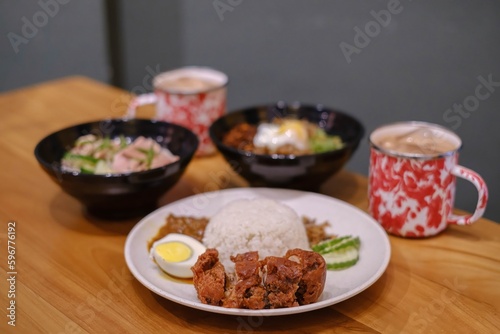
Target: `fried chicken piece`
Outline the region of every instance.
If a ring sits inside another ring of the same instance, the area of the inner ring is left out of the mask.
[[[207,249],[198,259],[192,269],[194,275],[193,282],[199,299],[202,303],[230,308],[262,309],[290,307],[309,304],[317,301],[323,291],[326,278],[326,264],[322,256],[313,252],[300,249],[289,250],[284,257],[269,256],[259,262],[258,252],[254,251],[232,256],[231,260],[235,263],[235,273],[226,273],[224,267],[218,257],[218,251],[214,249]]]
[[[240,302],[235,293],[234,290],[237,280],[236,274],[234,273],[227,273],[226,271],[226,275],[225,294],[224,298],[222,301],[222,306],[228,308],[239,308]]]
[[[283,257],[278,257],[270,256],[261,261],[263,273],[263,283],[268,293],[268,308],[280,308],[298,306],[298,304],[295,295],[299,287],[299,283],[302,275],[302,268],[300,264]]]
[[[287,250],[285,258],[300,264],[302,271],[302,276],[299,283],[299,287],[296,293],[296,299],[300,305],[305,305],[313,303],[317,301],[323,291],[326,278],[326,264],[324,259],[320,254],[313,252],[300,249]]]
[[[224,307],[255,309],[263,309],[266,305],[266,291],[262,284],[261,267],[258,252],[254,251],[236,255],[237,256],[231,256],[231,260],[235,263],[235,273],[236,283],[227,296],[223,304]]]
[[[191,269],[193,273],[193,282],[199,299],[202,303],[212,305],[221,306],[225,293],[226,278],[225,269],[218,257],[218,251],[215,249],[207,249],[204,253],[199,256],[197,261]]]

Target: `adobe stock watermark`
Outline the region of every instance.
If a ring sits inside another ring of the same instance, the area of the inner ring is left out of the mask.
[[[126,267],[122,267],[120,271],[114,267],[109,274],[110,278],[107,285],[95,294],[89,294],[84,301],[81,302],[74,310],[78,318],[86,323],[92,323],[95,319],[97,315],[107,308],[113,308],[113,305],[116,303],[115,296],[121,297],[124,291],[131,283],[134,279],[129,271]],[[63,330],[59,334],[76,333],[84,333],[84,332],[79,325],[71,321],[69,321],[65,326]]]
[[[216,202],[218,197],[220,196],[220,190],[226,189],[231,185],[232,175],[239,174],[243,168],[238,161],[231,160],[223,167],[217,171],[209,171],[205,174],[210,178],[200,187],[194,186],[192,190],[195,196],[191,198],[190,202],[185,202],[179,205],[179,210],[181,214],[192,215],[192,211],[201,211],[201,213]],[[253,155],[246,158],[246,163],[250,163],[256,157]]]
[[[466,119],[470,117],[472,112],[478,111],[480,105],[480,101],[485,101],[495,92],[495,88],[500,86],[500,81],[494,81],[491,73],[486,78],[483,76],[478,76],[477,79],[479,83],[475,88],[474,93],[464,98],[461,104],[455,102],[453,106],[445,110],[443,114],[443,119],[449,126],[455,130],[459,128],[462,123],[463,119]]]
[[[352,63],[352,57],[354,54],[359,55],[363,49],[367,47],[371,42],[375,38],[381,33],[382,29],[388,27],[392,20],[393,16],[400,14],[403,10],[400,0],[389,0],[387,4],[387,9],[382,9],[378,11],[372,10],[369,12],[374,19],[367,22],[362,29],[356,25],[353,29],[355,33],[353,40],[353,45],[343,41],[338,45],[348,64]]]
[[[220,21],[224,21],[224,16],[226,12],[233,12],[236,7],[243,3],[243,0],[213,0],[212,4],[220,20]]]
[[[6,36],[10,42],[11,46],[16,54],[20,52],[20,46],[27,44],[38,34],[39,30],[46,26],[49,23],[50,19],[55,17],[60,12],[60,6],[68,4],[71,0],[39,0],[37,5],[41,8],[32,15],[31,14],[31,19],[25,16],[21,18],[21,25],[20,34],[13,32],[8,32]]]
[[[130,93],[124,93],[122,94],[112,102],[111,108],[112,114],[121,114],[125,117],[131,100],[131,94],[137,95],[146,94],[154,89],[152,81],[154,77],[161,73],[160,64],[156,64],[153,68],[149,64],[145,68],[146,73],[142,79],[141,84],[134,86],[130,91]]]
[[[429,325],[433,323],[435,319],[441,316],[445,312],[447,307],[453,303],[454,303],[457,298],[458,292],[465,290],[468,286],[459,282],[456,276],[453,281],[444,280],[444,284],[450,287],[455,292],[451,292],[448,288],[443,288],[439,294],[425,307],[421,307],[410,315],[408,324],[411,333],[426,333]]]
[[[238,323],[237,332],[238,334],[243,333],[253,333],[255,329],[257,329],[263,325],[264,321],[264,317],[262,315],[259,315],[255,316],[249,316],[245,318],[240,316],[237,319]]]

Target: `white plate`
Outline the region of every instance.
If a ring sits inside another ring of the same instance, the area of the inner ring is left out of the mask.
[[[130,270],[140,283],[155,293],[174,302],[194,308],[216,313],[255,316],[273,316],[300,313],[326,307],[350,298],[371,286],[385,271],[390,259],[390,244],[386,233],[374,219],[354,206],[328,196],[314,193],[292,190],[261,188],[237,188],[199,194],[179,200],[158,209],[144,218],[132,229],[127,238],[125,246],[125,259]],[[341,271],[328,271],[324,292],[316,303],[291,308],[256,310],[238,309],[227,308],[203,304],[198,299],[193,285],[179,280],[174,280],[160,270],[148,257],[147,243],[165,223],[165,219],[169,214],[202,217],[210,217],[228,203],[236,199],[262,197],[274,199],[290,206],[300,215],[316,219],[318,223],[327,221],[331,224],[329,232],[339,235],[349,234],[359,236],[361,241],[360,260],[355,266]]]

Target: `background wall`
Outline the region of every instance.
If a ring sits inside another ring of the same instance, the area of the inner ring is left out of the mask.
[[[461,164],[478,171],[489,185],[491,201],[485,215],[500,220],[500,208],[497,204],[500,197],[500,133],[497,129],[500,119],[500,3],[495,1],[472,1],[466,0],[444,1],[327,1],[323,0],[243,1],[238,5],[216,11],[212,2],[200,3],[194,0],[183,1],[183,64],[211,65],[228,73],[231,81],[229,87],[229,109],[278,100],[320,103],[346,111],[358,117],[365,125],[368,133],[381,124],[403,120],[421,120],[437,123],[452,128],[463,138],[464,144],[461,156]],[[464,181],[459,183],[456,206],[473,211],[477,196],[474,186]],[[366,138],[347,168],[366,175],[368,170],[368,145]],[[476,87],[480,84],[479,77],[496,82],[488,98],[481,101],[467,98],[476,94]],[[478,105],[471,104],[462,116],[453,110],[454,104],[463,104],[465,99],[467,103],[478,101]],[[343,52],[340,46],[343,42],[357,49],[356,53]],[[358,29],[365,32],[366,39],[356,38]],[[374,17],[382,17],[383,26]]]
[[[16,1],[0,0],[0,91],[18,88],[26,85],[40,82],[72,74],[82,74],[103,81],[107,82],[111,75],[111,70],[108,60],[105,14],[103,2],[99,1],[42,0],[36,1]]]
[[[105,18],[104,5],[71,2],[61,7],[61,11],[28,44],[20,46],[21,52],[15,55],[6,37],[1,42],[0,89],[12,88],[62,75],[81,73],[100,80],[114,83],[135,93],[149,90],[151,74],[183,65],[206,65],[220,69],[230,75],[228,110],[279,100],[325,104],[351,113],[363,122],[368,133],[380,124],[403,120],[422,120],[438,123],[455,130],[465,140],[460,163],[483,174],[490,189],[490,203],[486,212],[487,217],[500,221],[500,178],[498,173],[500,164],[500,116],[497,110],[500,105],[500,3],[496,1],[455,0],[438,2],[427,0],[378,1],[274,0],[265,1],[219,0],[202,2],[191,0],[132,2],[109,0],[114,6],[118,29],[111,36],[111,50],[106,48]],[[40,6],[36,4],[7,6],[4,1],[0,3],[0,31],[4,37],[7,31],[20,31],[23,16],[30,17]],[[472,211],[477,193],[467,182],[458,182],[457,207]],[[347,168],[363,174],[368,172],[368,146],[366,137]],[[112,62],[107,61],[110,51]]]
[[[150,91],[151,73],[157,74],[163,71],[181,66],[184,53],[182,46],[182,30],[184,17],[181,11],[181,1],[151,1],[146,1],[147,7],[143,1],[117,1],[115,13],[118,20],[117,24],[119,28],[116,35],[111,38],[117,38],[119,51],[116,55],[118,59],[114,59],[116,68],[120,75],[120,80],[117,84],[137,94],[146,91]]]

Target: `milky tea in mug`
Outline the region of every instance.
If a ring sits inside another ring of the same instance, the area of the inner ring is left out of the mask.
[[[209,127],[214,121],[226,112],[226,88],[228,81],[227,75],[212,68],[189,66],[161,73],[153,79],[154,93],[140,95],[133,99],[129,106],[128,117],[135,117],[136,107],[147,104],[156,104],[156,119],[181,125],[191,130],[198,136],[199,145],[196,156],[209,155],[215,152],[215,147],[209,138]]]
[[[166,76],[157,78],[155,88],[159,90],[165,91],[176,92],[183,94],[187,94],[199,91],[208,91],[219,87],[219,83],[216,81],[209,78],[198,77],[188,76],[188,74],[182,74],[179,76],[172,76],[174,77]]]
[[[462,141],[455,133],[439,125],[422,122],[403,122],[382,126],[370,134],[369,208],[370,214],[391,234],[406,237],[426,237],[438,234],[450,224],[466,225],[474,222],[482,216],[486,206],[488,194],[485,182],[477,173],[458,164],[458,152],[462,145]],[[460,216],[452,214],[456,185],[456,177],[461,177],[473,183],[479,194],[475,211],[472,215]]]

